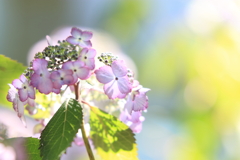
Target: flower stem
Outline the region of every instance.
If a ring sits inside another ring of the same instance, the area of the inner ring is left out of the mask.
[[[81,127],[80,127],[82,135],[86,149],[90,160],[95,160],[91,147],[89,143],[88,138],[86,135],[86,134],[84,126],[84,122],[83,120]],[[79,100],[79,90],[78,92],[79,86],[79,82],[74,85],[75,95],[76,100],[80,101]]]
[[[91,160],[95,160],[92,150],[87,137],[86,134],[84,126],[84,123],[81,127],[82,136],[85,144],[86,149],[88,153],[88,155],[90,159]]]

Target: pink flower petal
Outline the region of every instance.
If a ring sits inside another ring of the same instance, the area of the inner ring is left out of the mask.
[[[29,98],[34,99],[35,99],[35,91],[33,86],[29,86],[28,90],[28,94]]]
[[[35,72],[36,73],[40,74],[39,71],[40,73],[43,69],[47,69],[48,63],[45,59],[35,59],[33,62],[33,69]]]
[[[87,41],[91,39],[93,35],[92,32],[87,31],[83,31],[81,36],[83,40],[83,41]]]
[[[88,54],[88,58],[94,58],[96,55],[97,54],[95,49],[88,49],[87,56]]]
[[[27,102],[31,107],[35,107],[36,105],[35,100],[30,98],[29,97]]]
[[[72,61],[67,61],[69,62],[65,62],[62,67],[64,69],[71,69],[72,71],[73,65]]]
[[[53,86],[52,81],[48,78],[44,78],[41,80],[40,81],[37,88],[38,89],[40,93],[49,94],[51,91],[52,93]]]
[[[38,74],[34,73],[31,77],[31,80],[30,84],[35,87],[37,87],[39,82],[39,80],[38,80],[40,76]]]
[[[118,78],[117,83],[118,81],[118,86],[121,93],[125,94],[129,94],[127,93],[131,92],[132,87],[130,82],[129,81],[128,77],[126,76],[124,77],[122,77]]]
[[[24,84],[19,80],[21,79],[16,79],[12,81],[12,85],[16,88],[18,89],[22,88],[22,84]]]
[[[107,98],[112,99],[119,98],[119,95],[121,98],[122,94],[120,91],[119,91],[117,82],[115,80],[113,81],[112,81],[104,85],[104,88],[105,94],[109,97]]]
[[[90,68],[88,69],[93,70],[95,67],[95,60],[93,59],[88,59],[85,63],[87,68]]]
[[[61,89],[52,88],[54,89],[51,91],[57,94],[59,94],[61,91]]]
[[[135,96],[133,108],[134,111],[138,111],[147,109],[148,105],[148,99],[146,95],[144,94],[139,94]]]
[[[132,99],[131,101],[131,96],[128,96],[128,99],[124,107],[125,107],[125,108],[130,115],[131,113],[133,108],[133,104],[134,106]]]
[[[17,93],[18,93],[17,89],[11,84],[8,84],[10,88],[8,92],[7,99],[9,102],[13,102],[15,98]]]
[[[76,45],[80,44],[79,43],[79,40],[73,37],[74,36],[70,36],[65,40],[71,44]]]
[[[28,94],[26,89],[19,89],[18,93],[19,95],[20,100],[23,102],[27,100],[28,98]]]
[[[29,81],[28,80],[23,74],[22,74],[19,79],[22,80],[20,81],[24,83]]]
[[[110,82],[111,81],[115,79],[115,77],[112,71],[111,67],[107,66],[104,66],[95,71],[96,77],[99,82],[105,84]]]
[[[79,46],[83,48],[86,47],[92,47],[92,45],[91,41],[79,41]]]
[[[62,85],[61,85],[59,81],[60,73],[57,71],[53,71],[50,76],[51,81],[52,79],[53,84],[53,88],[59,89],[59,87],[60,89]]]
[[[73,66],[76,68],[80,68],[84,66],[84,63],[78,60],[77,60],[73,62]]]
[[[77,38],[81,37],[83,32],[79,29],[74,27],[73,27],[71,31],[71,33],[73,37]]]
[[[64,78],[63,82],[65,83],[63,84],[69,85],[73,85],[72,80],[73,82],[73,76],[71,75],[66,75]]]
[[[89,79],[90,74],[90,70],[88,68],[82,67],[81,69],[80,67],[76,73],[78,78],[82,79],[83,80],[87,79],[88,77]]]
[[[122,77],[126,75],[127,73],[127,69],[125,65],[123,60],[117,60],[113,62],[111,66],[114,74],[116,77]]]

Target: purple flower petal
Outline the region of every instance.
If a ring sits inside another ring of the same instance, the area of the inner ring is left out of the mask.
[[[28,79],[22,74],[19,79],[21,79],[19,80],[23,83],[28,82]]]
[[[123,60],[117,60],[113,62],[111,66],[114,74],[116,77],[122,77],[126,75],[127,73],[127,69],[125,65]]]
[[[73,66],[76,68],[80,68],[84,66],[84,63],[78,60],[77,60],[73,62]]]
[[[22,89],[24,88],[20,89],[19,90],[18,92],[20,100],[23,102],[27,100],[28,98],[28,94],[26,90],[27,89]]]
[[[127,111],[130,115],[131,114],[133,109],[133,104],[134,106],[132,99],[131,101],[131,96],[130,97],[129,95],[126,103],[124,107]]]
[[[50,76],[50,80],[51,79],[53,83],[53,87],[56,88],[61,88],[62,85],[61,85],[59,81],[60,73],[57,71],[53,71]]]
[[[116,81],[112,81],[104,85],[104,89],[105,93],[109,98],[110,99],[120,98],[124,95],[119,91],[118,87],[118,83]]]
[[[28,95],[29,98],[34,99],[35,99],[35,92],[34,87],[29,85],[27,89]]]
[[[79,41],[79,46],[83,48],[86,47],[92,47],[92,45],[91,41],[81,41],[83,40]]]
[[[95,60],[93,59],[88,59],[85,63],[87,68],[90,68],[88,69],[93,70],[95,67]]]
[[[16,79],[12,81],[12,85],[16,88],[18,89],[22,88],[22,84],[23,84],[20,79]]]
[[[47,70],[48,62],[44,59],[35,59],[33,62],[33,71],[34,69],[35,73],[40,74],[39,72],[42,72],[42,70]]]
[[[39,90],[39,92],[46,94],[49,94],[52,90],[53,86],[52,82],[50,78],[50,74],[49,71],[45,70],[44,72],[40,72],[39,71],[40,75],[36,73],[33,74],[30,79],[31,79],[31,85],[35,87]]]
[[[87,54],[89,59],[90,58],[94,58],[96,55],[97,54],[95,49],[88,49]],[[85,49],[85,48],[84,47],[84,49]]]
[[[118,78],[117,83],[118,81],[118,86],[121,93],[125,94],[129,94],[127,93],[131,92],[132,87],[130,82],[129,81],[128,77],[126,76],[124,77],[122,77]]]
[[[147,109],[148,105],[148,99],[146,95],[142,94],[139,94],[135,96],[135,98],[133,108],[134,111],[138,111]]]
[[[52,88],[54,89],[51,91],[57,94],[59,94],[61,91],[61,89]]]
[[[36,106],[35,100],[30,98],[28,98],[27,104],[28,102],[29,106],[34,107]]]
[[[110,82],[111,81],[115,79],[115,77],[112,71],[111,67],[107,66],[104,66],[95,71],[96,77],[99,82],[105,84]]]
[[[73,37],[74,36],[70,36],[65,40],[71,44],[76,45],[80,44],[79,43],[79,40]]]
[[[92,37],[93,36],[92,32],[87,31],[83,31],[81,36],[84,42],[85,41],[89,41]]]
[[[39,79],[38,81],[39,75],[35,73],[31,76],[30,80],[31,78],[31,82],[30,82],[32,86],[37,87],[39,83]]]
[[[76,73],[78,78],[82,79],[80,80],[84,80],[88,78],[89,78],[90,74],[90,70],[88,68],[82,67],[78,69]]]
[[[49,94],[51,92],[52,92],[53,87],[52,80],[51,82],[50,78],[41,78],[43,79],[38,81],[40,81],[37,88],[38,89],[40,93]]]
[[[7,99],[9,102],[13,102],[15,98],[17,93],[18,93],[17,89],[11,84],[8,84],[10,88],[8,92]]]
[[[69,85],[71,84],[73,80],[73,75],[71,74],[73,74],[72,70],[68,69],[63,69],[56,71],[52,72],[50,77],[53,83],[53,87],[56,89],[60,89],[62,86],[62,85],[66,84]]]
[[[73,27],[71,31],[72,36],[76,38],[78,38],[82,36],[82,31],[80,29]]]

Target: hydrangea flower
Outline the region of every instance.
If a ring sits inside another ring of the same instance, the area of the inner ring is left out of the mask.
[[[58,89],[59,89],[63,86],[61,85],[71,85],[73,80],[73,75],[72,77],[73,73],[72,70],[62,69],[61,70],[53,71],[50,76],[50,77],[52,80],[53,84],[53,88]]]
[[[19,97],[22,102],[27,100],[28,98],[28,97],[32,99],[35,99],[35,92],[34,87],[30,85],[28,79],[23,75],[21,75],[19,79],[12,80],[14,81],[12,83],[14,87],[18,89],[18,91]]]
[[[84,63],[78,60],[74,61],[69,61],[63,64],[62,68],[64,69],[71,70],[72,70],[73,74],[73,81],[71,83],[73,84],[77,82],[78,78],[79,78],[83,80],[87,79],[88,77],[89,79],[90,74],[90,70],[88,68],[84,67]]]
[[[134,133],[138,133],[141,132],[142,128],[142,122],[146,119],[141,115],[143,114],[139,111],[135,112],[134,110],[131,114],[127,113],[129,112],[125,110],[120,114],[120,120],[126,124],[126,125],[130,127],[130,128]]]
[[[52,82],[50,78],[50,73],[47,68],[48,64],[48,62],[44,59],[35,59],[33,62],[33,67],[34,73],[31,77],[31,82],[30,84],[37,88],[41,93],[48,94],[53,91],[53,86]]]
[[[24,125],[25,127],[26,125],[24,114],[24,105],[27,104],[27,101],[22,102],[19,98],[18,92],[16,88],[11,84],[9,84],[10,88],[7,95],[7,99],[8,101],[13,103],[13,108],[17,113],[18,116],[21,120]]]
[[[94,58],[96,55],[96,50],[93,49],[83,48],[80,53],[80,55],[78,59],[79,60],[84,63],[85,66],[91,70],[93,70],[95,67],[95,62]]]
[[[72,28],[71,33],[72,36],[70,36],[66,39],[67,41],[68,42],[74,45],[78,45],[83,48],[93,47],[92,46],[92,44],[90,40],[92,37],[92,32],[87,31],[83,31],[77,28]]]
[[[95,71],[96,77],[99,82],[104,84],[104,91],[107,96],[111,99],[118,98],[125,98],[126,95],[130,92],[131,92],[132,86],[127,76],[127,69],[123,61],[121,60],[117,60],[112,63],[111,67],[109,66],[104,66]]]
[[[147,98],[146,93],[151,89],[145,88],[143,88],[140,84],[139,86],[134,89],[133,89],[132,93],[128,96],[127,103],[126,101],[125,107],[129,114],[130,113],[133,111],[131,110],[136,111],[146,110],[148,107],[148,96]]]

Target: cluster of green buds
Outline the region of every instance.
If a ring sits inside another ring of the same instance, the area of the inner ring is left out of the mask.
[[[99,61],[104,63],[106,65],[111,66],[112,62],[113,62],[119,58],[111,53],[103,53],[99,56],[98,57]]]
[[[39,52],[35,54],[34,59],[40,58],[38,59],[44,59],[48,61],[48,66],[47,68],[51,70],[56,70],[60,69],[63,63],[68,61],[77,60],[79,56],[79,47],[71,44],[65,40],[61,41],[57,41],[59,45],[52,46],[52,45],[47,46],[42,52]],[[33,71],[32,70],[32,62],[30,62],[30,66],[24,71],[24,75],[28,78],[30,77]]]

